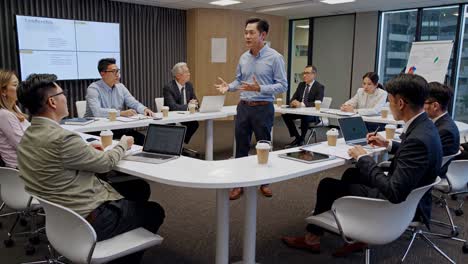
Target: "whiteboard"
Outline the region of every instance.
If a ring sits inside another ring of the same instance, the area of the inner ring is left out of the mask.
[[[450,58],[453,46],[453,41],[428,41],[424,42],[413,42],[407,64],[406,69],[406,73],[412,73],[417,74],[425,78],[429,82],[436,81],[442,83],[444,83],[448,68]]]

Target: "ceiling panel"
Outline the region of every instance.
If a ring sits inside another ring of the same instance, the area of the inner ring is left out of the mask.
[[[359,12],[393,10],[419,7],[436,6],[463,3],[463,0],[355,0],[357,2],[333,5],[322,3],[318,0],[239,0],[243,3],[224,7],[216,6],[208,4],[214,0],[112,0],[115,1],[126,2],[180,9],[205,8],[213,8],[230,9],[256,12],[289,17],[290,18],[313,17]]]

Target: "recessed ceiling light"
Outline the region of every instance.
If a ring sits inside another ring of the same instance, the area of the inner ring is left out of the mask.
[[[229,0],[217,0],[219,1],[214,1],[210,2],[210,4],[215,5],[221,6],[225,6],[237,4],[241,3],[241,1]]]
[[[298,28],[309,29],[309,25],[297,25],[299,26],[295,26]]]
[[[320,2],[328,4],[338,4],[347,3],[354,2],[357,0],[320,0]]]

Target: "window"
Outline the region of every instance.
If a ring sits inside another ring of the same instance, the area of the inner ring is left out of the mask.
[[[292,39],[291,52],[290,83],[290,96],[293,95],[299,83],[302,82],[302,72],[304,71],[304,67],[308,64],[308,55],[309,27],[309,18],[304,20],[298,20],[292,21]]]
[[[463,122],[468,123],[468,23],[467,19],[468,15],[468,6],[464,5],[464,15],[462,18],[461,29],[462,35],[460,41],[460,48],[458,52],[459,64],[456,76],[457,78],[455,84],[455,95],[453,117],[457,120]]]
[[[381,17],[380,40],[378,70],[381,82],[384,83],[393,77],[397,75],[406,67],[406,63],[410,52],[411,44],[415,39],[417,20],[417,10],[404,10],[406,11],[388,12],[383,13]]]

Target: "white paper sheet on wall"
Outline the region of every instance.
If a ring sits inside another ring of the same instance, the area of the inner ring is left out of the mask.
[[[212,38],[211,41],[211,62],[214,63],[226,63],[227,59],[226,60],[227,54],[227,39],[225,38]]]

